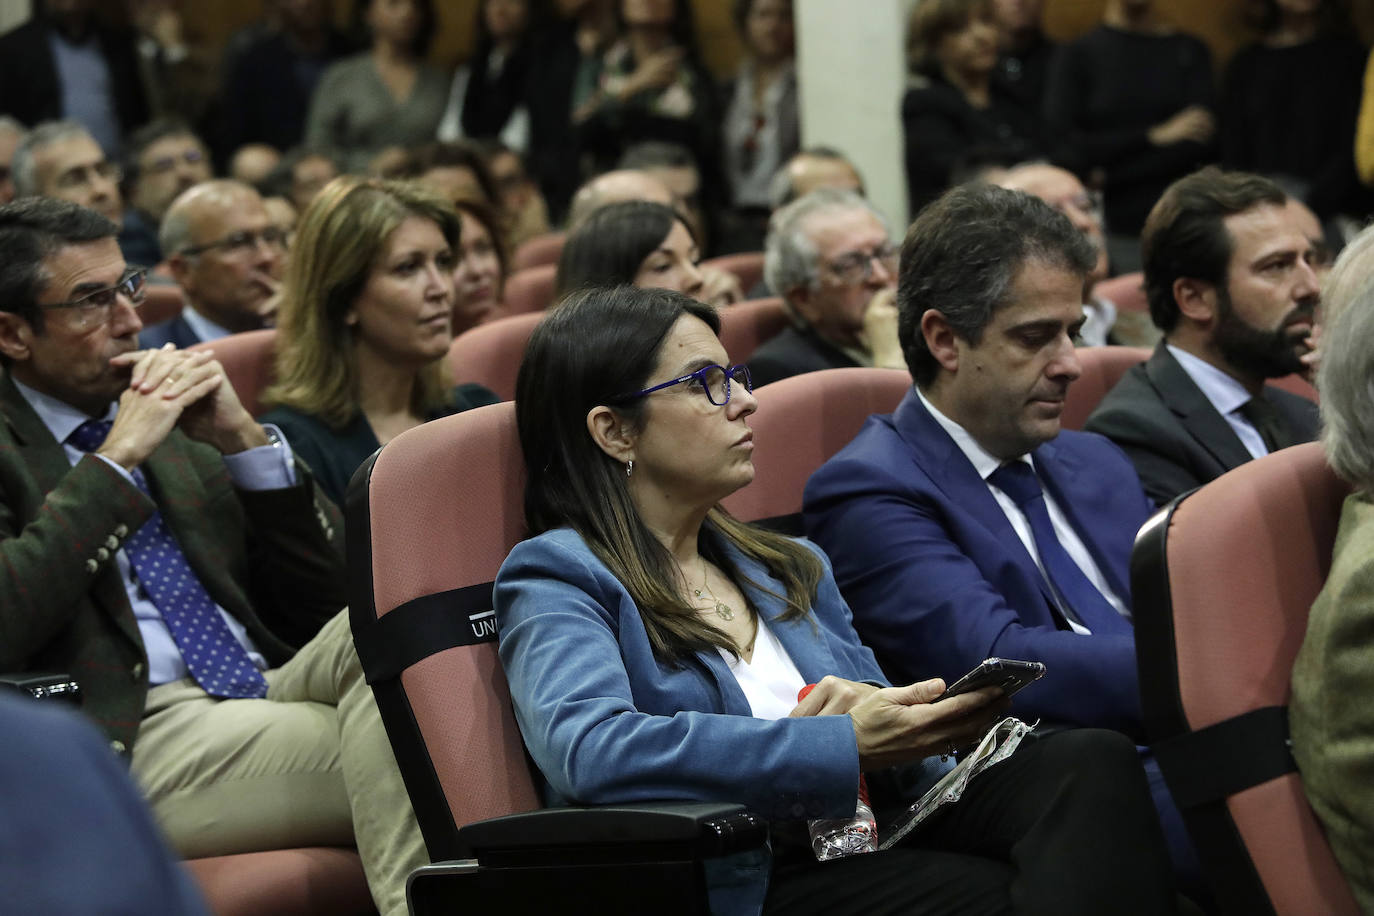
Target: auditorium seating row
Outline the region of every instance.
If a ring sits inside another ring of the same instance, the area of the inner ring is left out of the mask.
[[[1215,754],[1215,730],[1283,706],[1288,697],[1288,672],[1303,635],[1307,611],[1326,576],[1341,501],[1348,491],[1327,467],[1319,446],[1310,443],[1252,462],[1170,505],[1141,530],[1133,563],[1139,666],[1148,728],[1170,782],[1185,792],[1184,813],[1225,913],[1358,912],[1290,765],[1255,776],[1236,755]],[[348,496],[352,623],[361,658],[380,651],[389,660],[370,676],[433,856],[482,857],[482,843],[465,839],[465,824],[538,807],[488,622],[491,584],[508,550],[523,537],[521,458],[511,403],[502,403],[427,424],[397,437],[358,470]],[[795,531],[804,482],[815,468],[851,439],[869,413],[891,411],[909,387],[905,374],[895,370],[843,369],[798,376],[760,389],[754,428],[756,479],[725,502],[734,515]],[[438,867],[452,895],[461,895],[481,864]],[[1287,755],[1281,736],[1259,733],[1270,757]],[[429,633],[392,652],[397,628]],[[442,618],[470,626],[471,635],[437,622]],[[1199,752],[1209,768],[1199,780]]]

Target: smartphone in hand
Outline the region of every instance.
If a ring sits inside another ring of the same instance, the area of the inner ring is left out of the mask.
[[[1001,687],[1005,695],[1009,697],[1044,675],[1046,668],[1044,663],[995,658],[985,660],[949,687],[936,701],[991,686]]]

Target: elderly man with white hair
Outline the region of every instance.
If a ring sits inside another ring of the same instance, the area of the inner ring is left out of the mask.
[[[905,367],[896,331],[897,250],[883,216],[864,198],[850,191],[823,187],[791,203],[773,214],[765,247],[765,277],[769,287],[781,296],[793,324],[757,349],[749,361],[755,386],[806,372],[854,366]]]
[[[1289,716],[1293,752],[1303,779],[1303,786],[1363,912],[1374,912],[1374,753],[1374,662],[1374,488],[1374,351],[1374,227],[1370,227],[1345,249],[1333,268],[1326,287],[1326,327],[1317,379],[1322,393],[1322,443],[1332,468],[1355,488],[1343,505],[1328,579],[1310,611],[1305,640],[1294,665]]]

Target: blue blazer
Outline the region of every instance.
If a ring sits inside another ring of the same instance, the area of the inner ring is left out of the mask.
[[[517,545],[502,566],[494,586],[501,655],[525,745],[548,784],[549,803],[606,804],[659,800],[735,801],[772,820],[852,816],[860,768],[856,740],[848,715],[768,720],[753,718],[749,704],[719,652],[699,653],[677,667],[655,660],[639,612],[626,589],[573,530],[553,530]],[[860,643],[827,564],[811,619],[782,622],[783,599],[757,588],[745,591],[808,684],[830,675],[887,685],[870,651]],[[712,874],[713,911],[756,912],[766,891],[767,861],[746,873]],[[735,552],[731,557],[745,577],[782,593],[783,587],[755,563]],[[933,757],[927,760],[921,792],[948,768]],[[739,898],[726,905],[713,894],[724,883],[744,889]]]
[[[179,349],[184,349],[202,341],[182,315],[179,314],[170,319],[144,328],[139,335],[139,344],[141,349],[158,349],[170,341]]]
[[[893,414],[870,417],[858,437],[811,476],[804,494],[805,530],[830,556],[838,583],[853,609],[857,628],[893,680],[912,681],[934,676],[956,679],[986,657],[996,656],[1045,662],[1046,677],[1017,696],[1014,706],[1023,719],[1116,729],[1138,737],[1141,719],[1133,634],[1080,635],[1059,627],[1048,585],[991,493],[958,446],[923,406],[913,388]],[[1129,605],[1129,560],[1136,532],[1152,511],[1132,466],[1119,449],[1101,436],[1066,431],[1031,452],[1038,474],[1085,543],[1114,591]]]

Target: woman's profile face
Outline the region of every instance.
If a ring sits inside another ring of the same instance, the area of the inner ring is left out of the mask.
[[[731,383],[729,402],[722,407],[710,402],[701,384],[694,380],[663,389],[646,396],[639,430],[635,439],[632,487],[647,486],[671,495],[675,499],[691,505],[710,506],[752,481],[754,475],[752,434],[746,420],[758,406],[755,397],[741,384]],[[690,314],[679,317],[661,345],[655,368],[643,387],[647,388],[674,379],[708,365],[728,366],[727,354],[716,335],[704,321]]]
[[[657,288],[673,290],[694,297],[701,291],[702,279],[698,266],[700,261],[699,251],[688,230],[680,220],[674,220],[671,229],[660,245],[644,259],[633,280],[633,285],[640,288]]]
[[[455,292],[453,327],[455,335],[479,323],[498,307],[502,283],[501,266],[493,240],[483,223],[461,210],[461,240],[457,255],[457,264],[453,274]]]
[[[429,219],[412,215],[399,225],[389,238],[379,258],[374,262],[365,284],[346,320],[355,328],[357,344],[394,363],[420,367],[445,356],[451,342],[451,313],[454,296],[453,275],[455,257],[438,225]]]

